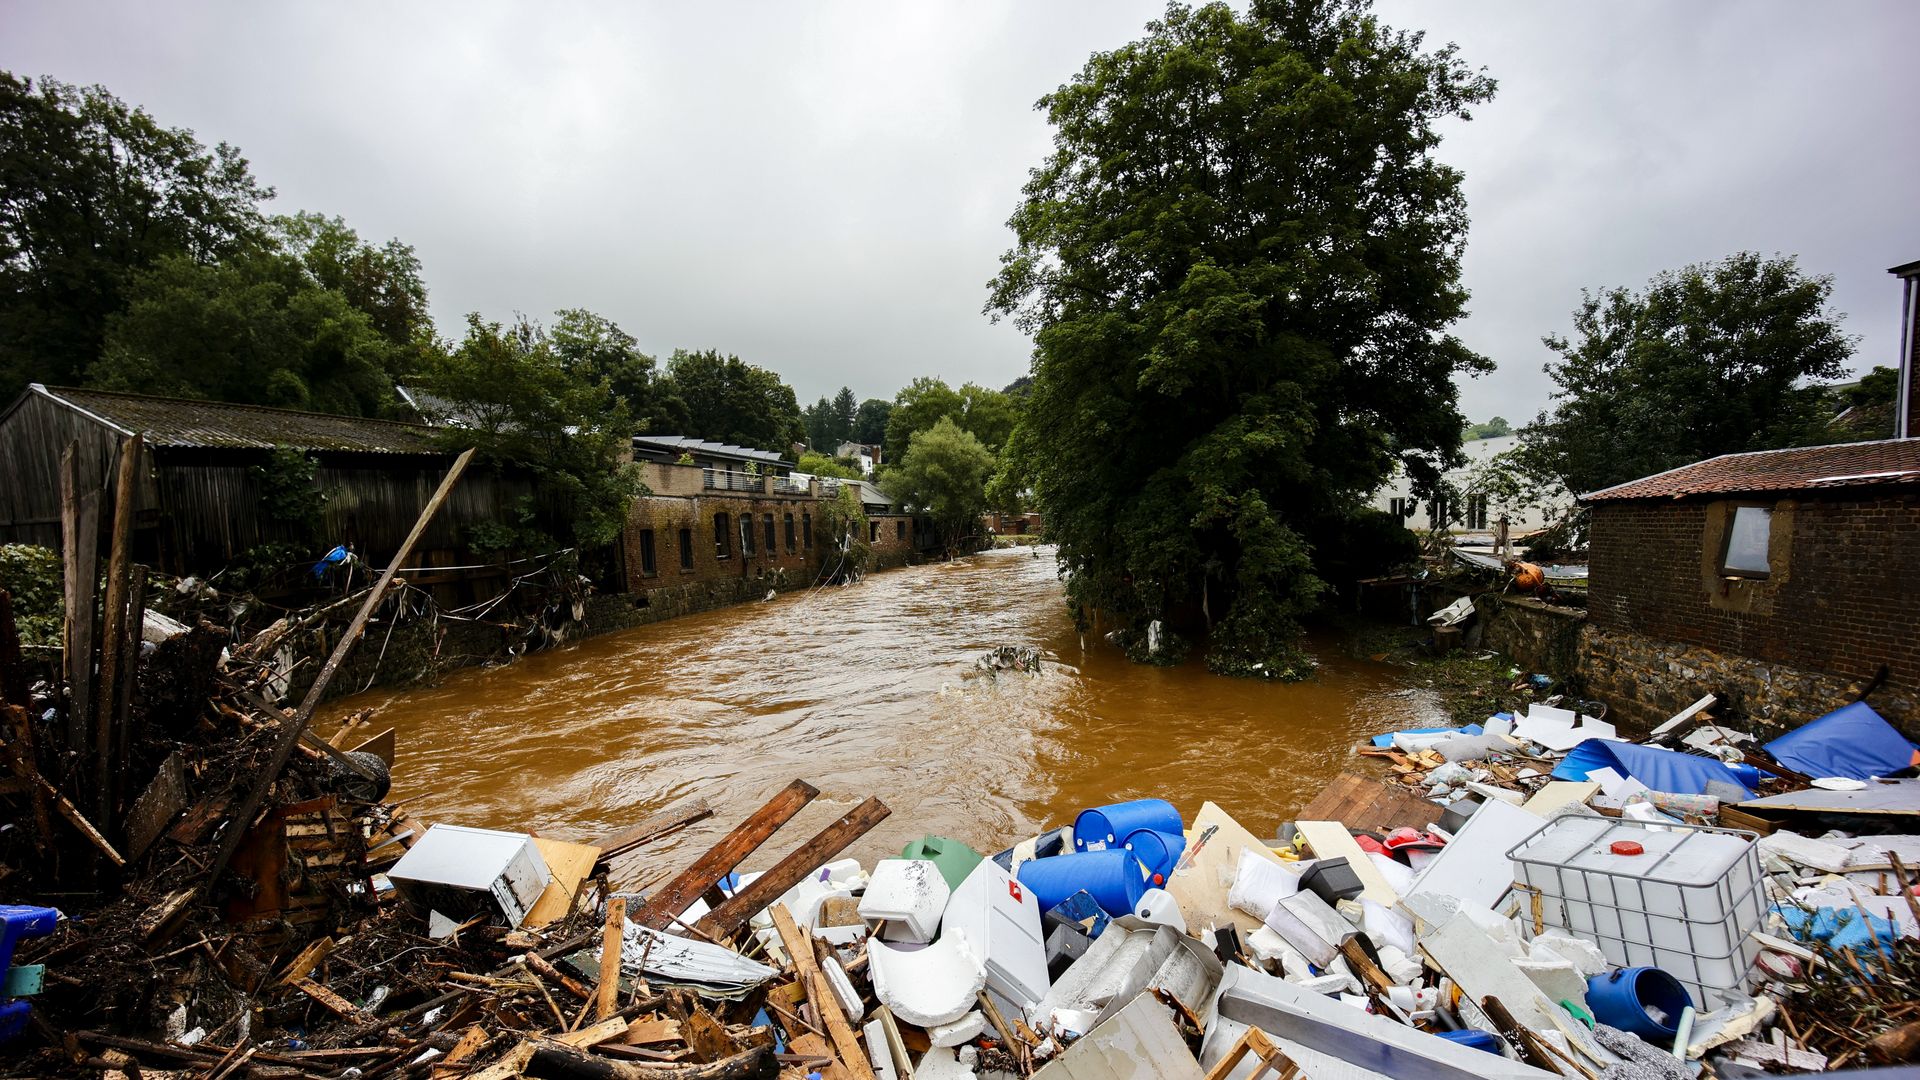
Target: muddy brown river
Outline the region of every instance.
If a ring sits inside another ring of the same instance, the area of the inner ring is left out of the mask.
[[[1264,835],[1286,819],[1347,763],[1363,735],[1437,720],[1438,703],[1387,665],[1349,659],[1320,644],[1317,681],[1271,684],[1212,676],[1197,661],[1172,669],[1135,665],[1106,643],[1075,634],[1049,549],[996,551],[963,560],[875,574],[852,586],[826,588],[596,637],[494,668],[458,671],[433,688],[363,694],[329,704],[319,728],[328,732],[350,711],[372,705],[379,724],[398,728],[394,794],[423,819],[589,840],[691,797],[705,797],[717,814],[624,862],[618,877],[645,882],[702,850],[793,778],[807,778],[823,794],[746,864],[764,866],[870,794],[881,797],[893,814],[849,851],[867,862],[929,832],[956,838],[990,851],[1103,802],[1152,795],[1168,798],[1189,818],[1209,798]],[[975,657],[1000,644],[1031,644],[1047,658],[1040,675],[974,676]]]

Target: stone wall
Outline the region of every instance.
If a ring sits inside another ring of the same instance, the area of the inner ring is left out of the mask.
[[[1475,600],[1476,615],[1481,627],[1480,646],[1504,653],[1525,671],[1551,673],[1560,679],[1576,672],[1584,644],[1582,630],[1586,620],[1585,611],[1546,604],[1529,598],[1482,592]]]
[[[820,501],[812,498],[716,493],[698,496],[648,496],[635,499],[623,538],[629,592],[638,597],[677,608],[676,615],[736,601],[720,598],[763,596],[768,589],[810,583],[819,569],[819,556],[831,549],[831,542],[818,533],[825,521]],[[773,533],[773,544],[767,544],[769,525]],[[751,526],[749,534],[743,531],[743,522]]]

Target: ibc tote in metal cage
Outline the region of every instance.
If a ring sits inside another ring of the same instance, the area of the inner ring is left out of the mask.
[[[1538,908],[1522,900],[1521,923],[1531,931],[1538,922],[1596,942],[1609,962],[1621,967],[1650,966],[1661,968],[1689,987],[1702,1011],[1713,1007],[1705,992],[1744,993],[1747,973],[1760,948],[1750,935],[1764,924],[1766,900],[1755,833],[1701,826],[1649,824],[1626,819],[1569,815],[1557,820],[1507,852],[1515,867],[1517,890],[1538,897]],[[1639,846],[1640,854],[1616,854],[1616,842]]]

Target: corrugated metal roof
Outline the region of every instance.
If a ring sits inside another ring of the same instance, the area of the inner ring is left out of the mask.
[[[34,384],[31,390],[125,434],[140,433],[154,446],[243,449],[288,449],[412,454],[443,453],[434,429],[423,425],[240,404],[171,398]]]
[[[1895,485],[1920,486],[1920,438],[1840,444],[1724,455],[1583,495],[1582,503],[1750,493],[1845,489]]]
[[[632,440],[636,447],[655,447],[667,452],[677,453],[682,452],[782,464],[785,460],[780,454],[741,446],[707,441],[696,438],[674,435],[637,435]]]

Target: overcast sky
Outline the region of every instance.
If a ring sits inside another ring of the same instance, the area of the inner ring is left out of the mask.
[[[805,402],[847,383],[862,397],[889,396],[919,373],[1002,386],[1027,370],[1029,342],[979,314],[1023,179],[1049,148],[1049,130],[1031,105],[1098,51],[1128,41],[1162,5],[1108,0],[731,4],[369,3],[102,4],[0,0],[0,68],[106,87],[167,123],[240,146],[282,210],[341,214],[368,239],[403,238],[420,252],[443,334],[473,310],[495,319],[582,305],[612,317],[662,358],[675,347],[717,347],[783,373]],[[1855,366],[1895,362],[1899,292],[1886,267],[1920,258],[1920,121],[1911,92],[1920,5],[1906,0],[1839,3],[1612,0],[1603,4],[1380,0],[1385,20],[1451,42],[1501,82],[1497,99],[1448,132],[1441,156],[1464,169],[1473,224],[1465,272],[1474,299],[1459,334],[1500,368],[1463,388],[1468,416],[1527,419],[1545,402],[1541,333],[1564,328],[1582,287],[1643,283],[1655,271],[1746,249],[1797,254],[1806,270],[1835,277],[1834,304],[1861,340]]]

